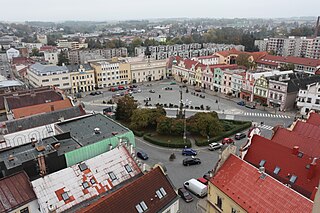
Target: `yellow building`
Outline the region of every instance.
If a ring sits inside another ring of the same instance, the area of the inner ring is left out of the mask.
[[[89,64],[86,64],[82,65],[71,65],[67,66],[68,69],[70,74],[71,84],[71,93],[86,92],[87,92],[95,90],[96,83],[95,78],[94,70]]]
[[[206,212],[211,213],[221,212],[232,213],[257,212],[288,212],[292,213],[311,212],[313,207],[313,202],[265,173],[263,167],[259,169],[232,154],[230,154],[225,161],[221,160],[216,167],[215,173],[208,183],[208,195],[207,199]]]

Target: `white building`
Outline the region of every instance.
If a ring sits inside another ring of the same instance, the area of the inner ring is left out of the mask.
[[[234,97],[238,97],[239,99],[240,95],[241,89],[243,82],[243,80],[245,76],[245,71],[241,72],[234,72],[231,77],[231,90]]]
[[[133,62],[129,62],[130,65],[131,81],[133,83],[145,82],[150,81],[160,80],[166,77],[166,60],[146,60],[148,59],[140,61]]]
[[[198,61],[202,64],[207,65],[214,65],[219,63],[219,56],[214,55],[210,55],[208,56],[201,56],[192,58],[192,60]]]
[[[311,83],[306,85],[299,90],[297,97],[297,106],[300,110],[300,114],[303,115],[307,115],[310,110],[313,110],[320,111],[320,77],[319,77],[317,82]]]
[[[45,61],[46,61],[50,64],[57,65],[58,63],[58,52],[49,52],[45,51],[44,54]]]
[[[41,43],[45,45],[48,43],[47,36],[45,35],[37,35],[37,40]]]
[[[20,54],[19,50],[12,48],[11,48],[6,51],[7,57],[7,59],[10,61],[13,59],[11,58],[18,57]]]
[[[70,74],[67,67],[65,66],[43,65],[39,63],[34,63],[36,64],[31,65],[27,71],[27,80],[28,78],[30,84],[35,87],[48,86],[54,86],[64,90],[69,91],[71,88]]]

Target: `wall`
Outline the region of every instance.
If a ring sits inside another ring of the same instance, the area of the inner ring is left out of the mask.
[[[34,200],[30,202],[12,211],[9,212],[12,213],[20,213],[20,209],[21,210],[25,208],[28,207],[29,212],[32,213],[42,213],[39,210],[39,205],[37,201],[38,200]]]

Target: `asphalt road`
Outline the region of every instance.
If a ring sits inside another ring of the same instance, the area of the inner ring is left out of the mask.
[[[218,151],[210,151],[205,147],[198,148],[198,156],[202,161],[201,165],[197,165],[186,167],[182,165],[182,160],[186,157],[181,155],[181,149],[170,149],[156,146],[144,141],[140,138],[136,138],[137,150],[143,150],[150,156],[146,163],[151,166],[159,162],[163,163],[166,167],[169,177],[176,188],[182,187],[184,182],[192,178],[202,177],[202,175],[214,167],[218,159],[219,154]],[[224,119],[239,120],[245,120],[254,122],[261,127],[262,135],[268,138],[272,137],[272,127],[279,125],[289,126],[293,122],[293,117],[285,114],[280,115],[257,109],[254,110],[238,105],[233,101],[201,93],[206,96],[204,99],[190,93],[195,91],[189,87],[189,93],[185,93],[185,88],[183,88],[183,102],[195,107],[200,105],[209,106],[213,110],[217,112],[220,118]],[[145,106],[143,100],[148,97],[152,98],[149,103],[153,105],[157,103],[179,105],[180,101],[179,85],[170,85],[170,81],[160,81],[158,82],[152,82],[152,86],[138,85],[142,92],[133,94],[134,98],[139,101],[141,107]],[[94,96],[89,95],[79,100],[84,103],[87,111],[101,112],[107,106],[101,102],[111,99],[112,95],[118,93],[104,90],[102,95]],[[195,200],[190,203],[185,203],[181,198],[180,205],[181,212],[186,213],[191,213],[198,212],[196,206],[198,199],[194,196]],[[167,116],[175,116],[178,109],[167,109]],[[246,142],[246,138],[236,142],[237,150]],[[188,117],[196,113],[194,110],[186,109],[186,116]],[[174,152],[177,158],[173,161],[169,161],[169,155]],[[171,87],[173,90],[165,90],[164,87]],[[155,93],[149,93],[151,89],[155,90]]]

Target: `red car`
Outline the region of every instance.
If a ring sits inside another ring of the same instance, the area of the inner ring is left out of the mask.
[[[234,140],[230,138],[225,138],[222,140],[222,144],[234,144]]]

